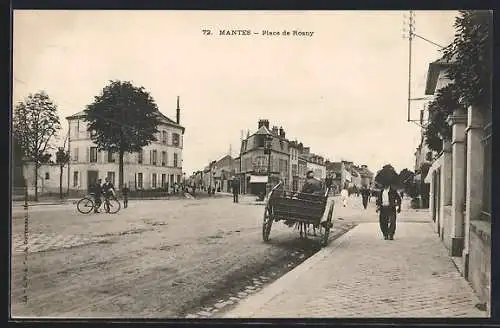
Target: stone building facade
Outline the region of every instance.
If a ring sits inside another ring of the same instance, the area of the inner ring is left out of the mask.
[[[128,184],[131,190],[147,189],[170,188],[176,183],[181,183],[183,178],[182,163],[184,127],[180,125],[180,109],[178,105],[177,110],[177,118],[175,122],[158,111],[161,123],[158,127],[157,141],[153,142],[145,147],[139,153],[124,153],[124,183]],[[91,135],[87,130],[87,124],[84,120],[85,115],[83,111],[67,117],[69,125],[69,141],[70,155],[69,172],[70,190],[87,190],[90,183],[99,178],[104,180],[107,176],[117,184],[119,171],[118,154],[104,151],[98,151],[96,146],[91,139]]]
[[[492,125],[491,108],[482,108],[474,106],[462,109],[455,109],[448,119],[448,123],[452,129],[452,140],[443,142],[443,151],[433,160],[425,181],[430,184],[430,214],[434,224],[435,230],[449,251],[450,255],[465,278],[469,281],[481,300],[487,304],[488,312],[491,302],[491,202],[491,129]],[[426,89],[426,94],[433,95],[446,84],[446,71],[449,64],[440,60],[429,65]]]
[[[269,176],[271,180],[270,183],[273,184],[283,181],[288,189],[290,183],[289,170],[289,163],[290,159],[289,148],[289,142],[286,138],[284,129],[274,126],[270,129],[268,120],[259,120],[258,125],[258,129],[254,134],[250,135],[244,140],[242,140],[240,155],[241,165],[240,179],[242,187],[244,193],[259,193],[265,190]],[[265,154],[266,140],[270,140],[271,145],[270,164],[269,161],[269,155]],[[270,172],[268,172],[268,166],[270,166]]]

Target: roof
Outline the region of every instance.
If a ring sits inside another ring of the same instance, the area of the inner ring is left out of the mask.
[[[166,124],[180,128],[183,132],[184,134],[185,128],[179,124],[176,123],[176,122],[165,115],[158,110],[157,110],[156,114],[157,113],[161,121]],[[87,115],[86,114],[84,110],[71,115],[66,117],[67,121],[68,120],[83,118]]]
[[[253,134],[257,135],[271,135],[271,132],[265,127],[267,126],[262,126],[257,130],[258,131]]]
[[[425,95],[434,95],[437,82],[440,73],[446,69],[451,63],[447,61],[442,58],[439,59],[429,64],[425,89]]]

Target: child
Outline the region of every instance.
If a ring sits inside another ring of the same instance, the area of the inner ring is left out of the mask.
[[[128,204],[128,197],[129,189],[127,185],[128,184],[124,184],[122,190],[123,200],[124,208],[127,208]]]

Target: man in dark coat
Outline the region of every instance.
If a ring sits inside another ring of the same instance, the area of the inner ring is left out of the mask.
[[[322,182],[318,179],[314,177],[314,172],[312,171],[308,171],[306,177],[307,175],[307,179],[304,184],[302,189],[302,193],[316,194],[320,194],[324,191],[323,190]]]
[[[396,189],[386,183],[378,194],[376,203],[377,207],[377,212],[379,212],[379,221],[381,230],[385,240],[393,240],[396,227],[396,212],[400,214],[401,208],[401,198]]]
[[[239,179],[236,177],[234,177],[232,181],[231,187],[232,189],[233,197],[233,201],[234,203],[238,203],[238,198],[240,186]]]
[[[364,185],[361,190],[362,201],[364,209],[366,210],[370,195],[371,192],[370,191],[366,185]]]

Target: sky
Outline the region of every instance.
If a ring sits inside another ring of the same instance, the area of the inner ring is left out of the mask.
[[[68,127],[65,117],[84,109],[110,80],[126,80],[149,91],[163,113],[175,120],[176,98],[180,97],[181,123],[186,129],[184,137],[183,166],[188,174],[232,152],[232,156],[238,156],[241,131],[256,132],[258,119],[268,119],[271,126],[284,127],[287,138],[300,141],[313,152],[333,161],[348,160],[376,171],[389,162],[399,171],[404,168],[414,169],[414,152],[420,141],[420,127],[407,121],[408,75],[408,40],[403,38],[404,11],[103,11],[57,11],[15,10],[13,26],[13,104],[20,102],[29,94],[44,90],[58,106],[63,128],[56,144],[61,144]],[[453,40],[455,11],[415,11],[415,33],[444,47]],[[428,64],[442,56],[437,46],[416,38],[412,48],[412,98],[423,97]],[[220,35],[219,30],[251,30],[251,35]],[[423,102],[412,102],[411,119],[418,119]],[[289,31],[291,35],[263,35],[264,30],[278,32]],[[314,33],[306,36],[293,35],[293,30]],[[203,30],[212,30],[212,35],[204,35]]]

